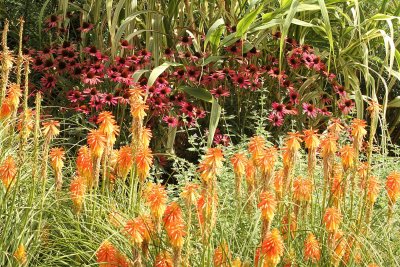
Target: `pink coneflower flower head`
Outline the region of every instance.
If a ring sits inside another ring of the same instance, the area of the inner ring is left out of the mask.
[[[279,127],[283,125],[284,121],[284,120],[283,116],[282,116],[277,113],[272,112],[268,117],[268,121],[270,121],[270,123],[274,126],[275,126]]]
[[[130,42],[126,40],[122,40],[121,39],[120,44],[123,49],[133,49],[133,46],[128,43]]]
[[[294,107],[292,102],[290,101],[285,105],[286,113],[286,114],[291,115],[298,115],[298,112],[297,108]]]
[[[180,45],[184,46],[188,46],[192,45],[193,41],[192,42],[192,37],[188,36],[189,35],[185,35],[179,38],[180,40]]]
[[[237,75],[233,75],[232,79],[235,85],[239,87],[240,88],[246,88],[250,86],[251,84],[250,80],[245,76],[241,74],[235,74]]]
[[[58,24],[60,17],[54,14],[52,15],[45,20],[47,28],[52,29],[50,28],[55,28],[59,25]]]
[[[303,113],[307,115],[308,117],[312,118],[316,118],[317,114],[318,114],[318,110],[314,107],[315,106],[309,103],[303,103],[302,105],[303,109]]]
[[[167,123],[169,127],[176,127],[178,124],[178,119],[176,117],[170,116],[165,116],[163,119],[163,121]]]
[[[118,100],[119,98],[114,96],[113,94],[109,93],[107,94],[103,94],[102,98],[102,102],[103,102],[108,105],[113,106],[117,105],[118,104]]]
[[[350,113],[354,107],[354,101],[350,99],[343,99],[337,104],[339,104],[339,108],[342,112],[342,113],[346,115]]]
[[[229,90],[225,87],[224,87],[221,85],[216,88],[215,88],[210,91],[212,95],[216,98],[223,97],[228,97],[230,94]]]
[[[90,85],[95,85],[102,82],[100,79],[100,78],[95,72],[91,71],[87,72],[88,73],[83,74],[83,82]]]
[[[318,111],[319,113],[324,116],[331,116],[332,114],[328,109],[327,107],[322,107],[324,108],[318,109]]]
[[[88,22],[83,22],[81,26],[81,28],[80,26],[77,30],[81,31],[82,33],[86,33],[90,31],[94,26],[94,25]]]
[[[164,55],[166,58],[170,58],[174,56],[174,52],[171,48],[167,47],[167,49],[166,47],[164,51]]]
[[[73,103],[75,103],[81,101],[85,99],[85,96],[78,90],[72,90],[67,93],[67,98]]]
[[[41,81],[41,85],[45,88],[50,89],[55,87],[57,81],[54,75],[47,73],[46,72],[45,76],[40,79]]]
[[[289,89],[289,97],[291,102],[295,104],[298,104],[299,102],[300,95],[297,91],[293,89]]]
[[[282,117],[287,113],[286,110],[285,104],[274,102],[272,103],[272,107],[274,111],[274,112]]]

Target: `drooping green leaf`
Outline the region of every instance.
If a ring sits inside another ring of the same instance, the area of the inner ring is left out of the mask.
[[[282,28],[282,35],[280,39],[280,46],[279,65],[281,69],[283,61],[283,56],[284,50],[285,40],[288,34],[289,30],[289,28],[296,13],[299,2],[298,0],[293,0],[288,13],[284,21]]]
[[[212,105],[210,117],[209,126],[209,133],[207,142],[207,146],[210,147],[211,147],[214,137],[215,132],[217,128],[219,122],[221,111],[222,110],[220,105],[219,105],[217,100],[214,98],[212,98]]]
[[[207,102],[212,102],[213,98],[210,92],[203,88],[197,87],[183,86],[179,88],[179,89],[196,98],[203,100]]]
[[[398,96],[396,97],[388,103],[387,107],[390,108],[400,108],[400,96]]]
[[[42,42],[41,41],[42,28],[43,18],[45,10],[46,9],[48,4],[49,4],[50,0],[46,0],[41,9],[39,14],[38,23],[38,31],[40,43],[40,46]]]
[[[122,36],[125,31],[126,28],[137,16],[148,13],[154,12],[156,11],[146,10],[144,11],[137,11],[135,12],[131,15],[123,20],[117,31],[115,35],[115,39],[119,41],[120,39],[121,41]]]
[[[208,43],[209,42],[214,45],[215,45],[220,42],[220,37],[222,33],[222,29],[225,23],[222,17],[216,21],[214,23],[207,32],[204,44],[204,47],[206,47]]]
[[[325,32],[326,32],[330,47],[330,53],[334,53],[334,44],[331,26],[330,24],[330,20],[327,8],[324,0],[318,0],[319,5],[320,5],[322,17],[324,22],[324,26]],[[328,62],[328,72],[330,68],[330,59]]]
[[[164,62],[163,64],[153,69],[148,80],[147,86],[152,86],[156,80],[160,75],[162,73],[170,66],[180,66],[181,64],[170,62]]]
[[[372,20],[387,20],[400,19],[400,17],[388,15],[386,14],[377,13],[379,14],[376,14],[369,19]]]
[[[263,5],[260,5],[258,8],[245,15],[239,22],[237,26],[236,34],[235,35],[236,37],[240,37],[244,35],[247,31],[251,25],[255,20],[260,12],[262,11],[263,7]]]
[[[138,82],[138,81],[143,74],[147,72],[149,72],[149,70],[137,70],[132,76],[132,77],[134,81],[134,82]]]

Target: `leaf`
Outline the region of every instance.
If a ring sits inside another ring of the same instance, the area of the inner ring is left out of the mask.
[[[388,14],[383,14],[377,13],[379,14],[376,14],[369,19],[370,20],[376,20],[378,21],[383,20],[387,20],[400,19],[400,17],[387,15]]]
[[[330,47],[330,53],[334,53],[334,45],[332,33],[329,16],[327,8],[325,4],[325,0],[318,0],[319,5],[320,5],[322,17],[324,22],[325,29],[328,39]],[[330,68],[330,57],[329,55],[328,66],[328,72]]]
[[[314,4],[310,4],[300,3],[297,9],[298,12],[307,11],[311,11],[320,10],[322,6]]]
[[[144,32],[149,31],[153,31],[151,30],[139,30],[137,31],[136,31],[128,35],[125,39],[125,40],[129,41],[134,37]]]
[[[212,94],[210,92],[203,88],[198,87],[182,86],[184,87],[180,87],[179,89],[196,98],[203,100],[207,102],[212,102],[213,98]]]
[[[42,32],[42,27],[44,12],[47,7],[48,3],[49,5],[50,0],[47,0],[42,7],[39,14],[38,23],[38,27],[39,33],[38,33],[39,35],[40,45],[42,44],[41,40]]]
[[[186,31],[190,36],[192,38],[193,46],[195,47],[195,51],[199,51],[197,52],[201,51],[199,43],[198,43],[196,38],[194,34],[191,31],[187,30]]]
[[[226,46],[228,46],[236,42],[239,38],[235,36],[235,33],[232,33],[227,36],[221,41],[221,45]]]
[[[398,67],[399,70],[400,68],[400,53],[398,49],[396,49],[395,53],[395,57]]]
[[[144,11],[137,11],[128,17],[125,18],[119,27],[115,35],[115,40],[119,41],[120,39],[121,41],[122,36],[125,31],[126,28],[131,22],[133,20],[138,16],[144,14],[153,12],[154,14],[155,12],[156,11],[146,10]]]
[[[211,114],[209,124],[209,133],[207,143],[207,147],[211,147],[214,137],[215,132],[220,118],[221,110],[221,106],[220,106],[215,98],[212,98],[212,103]]]
[[[396,97],[388,103],[387,107],[390,108],[400,108],[400,96],[398,96]]]
[[[224,56],[211,56],[209,57],[208,57],[203,61],[201,65],[204,66],[208,65],[209,63],[216,62],[226,57]]]
[[[239,22],[237,26],[236,34],[235,35],[236,37],[240,37],[244,35],[247,31],[252,23],[254,22],[258,15],[261,11],[263,9],[263,5],[260,5],[258,8],[245,15]]]
[[[223,18],[221,18],[219,19],[213,23],[213,24],[207,32],[204,44],[204,47],[206,47],[208,43],[209,42],[210,42],[215,45],[216,41],[216,37],[218,37],[218,42],[222,33],[218,35],[219,32],[216,33],[218,34],[215,34],[218,29],[225,24]]]
[[[176,138],[177,127],[173,127],[169,126],[168,129],[168,135],[167,139],[166,152],[172,154],[172,155],[175,154],[174,149],[175,138]]]
[[[149,72],[149,70],[138,70],[136,71],[135,71],[133,75],[132,76],[132,77],[134,81],[134,82],[138,82],[138,81],[143,74],[147,72]]]
[[[152,86],[156,80],[159,76],[160,75],[170,66],[180,66],[181,64],[174,63],[170,62],[164,62],[163,64],[153,69],[148,80],[147,86]]]
[[[299,2],[298,0],[294,0],[291,5],[288,13],[284,21],[282,29],[282,35],[280,39],[280,47],[279,64],[280,68],[282,68],[283,58],[284,48],[285,40],[288,34],[289,30],[289,28],[296,13]]]

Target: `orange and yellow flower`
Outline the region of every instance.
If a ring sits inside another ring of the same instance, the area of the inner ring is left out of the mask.
[[[140,217],[127,221],[124,227],[124,231],[128,234],[130,239],[133,244],[139,247],[142,243],[144,240],[148,240],[150,237],[148,229],[148,226],[146,226],[145,221]]]
[[[265,257],[264,260],[268,264],[263,266],[268,266],[275,267],[280,261],[284,251],[284,245],[282,237],[280,234],[279,230],[275,228],[270,231],[266,236],[263,241],[261,247],[261,254]]]
[[[26,264],[27,262],[27,255],[26,250],[24,244],[21,243],[16,250],[13,255],[17,261],[21,266]]]
[[[132,148],[129,146],[124,146],[119,149],[117,156],[116,163],[116,169],[118,176],[119,176],[124,179],[126,178],[133,164],[133,155]]]
[[[64,165],[65,156],[65,152],[63,148],[59,147],[54,147],[56,148],[52,148],[49,153],[50,157],[50,162],[52,167],[56,173],[59,172],[60,172]]]
[[[268,221],[271,222],[275,214],[276,209],[277,205],[277,202],[273,193],[266,191],[265,191],[260,194],[260,202],[258,203],[258,207],[261,211],[263,219]]]
[[[201,162],[200,162],[198,171],[200,172],[200,176],[204,184],[207,184],[216,177],[219,173],[223,165],[224,158],[223,155],[221,148],[209,148],[205,156]]]
[[[326,228],[328,232],[336,232],[339,228],[339,226],[342,220],[342,216],[339,210],[333,207],[329,208],[327,208],[324,215],[323,220],[325,224]]]
[[[247,161],[247,158],[245,154],[243,153],[237,153],[233,156],[232,156],[230,160],[233,166],[234,171],[235,175],[242,177],[245,173],[245,169]]]
[[[226,267],[230,266],[231,256],[228,245],[226,242],[223,242],[214,250],[213,261],[215,267]]]
[[[87,142],[89,146],[92,156],[100,159],[104,151],[107,141],[105,134],[100,130],[96,130],[94,129],[89,132],[87,139]]]
[[[81,211],[83,204],[86,192],[87,185],[86,184],[86,178],[80,176],[76,176],[71,182],[70,187],[70,193],[71,199],[74,205],[75,209],[78,213]]]
[[[286,138],[285,143],[288,150],[292,153],[294,153],[298,151],[301,147],[302,137],[303,135],[298,132],[287,132],[288,136]]]
[[[185,201],[187,205],[190,205],[195,203],[199,197],[198,188],[199,190],[199,185],[197,184],[191,183],[187,183],[184,187],[180,195]]]
[[[392,172],[388,175],[386,183],[386,188],[389,199],[391,203],[395,203],[397,199],[400,195],[400,172],[395,172]]]
[[[157,255],[154,263],[154,267],[174,267],[173,262],[173,261],[170,254],[169,253],[164,251]]]
[[[251,138],[248,145],[248,150],[252,156],[252,159],[255,161],[262,155],[266,145],[266,141],[264,137],[260,136],[255,136]]]
[[[366,129],[365,129],[367,125],[366,121],[359,119],[353,119],[351,126],[351,133],[354,138],[355,144],[356,144],[358,145],[357,149],[359,149],[362,144],[362,141],[364,137],[367,133]]]
[[[111,145],[111,146],[115,143],[116,139],[116,136],[120,135],[119,134],[119,127],[116,123],[114,117],[111,112],[107,111],[104,111],[98,114],[98,121],[100,124],[99,130],[104,134],[107,140],[107,143]]]
[[[166,209],[166,204],[168,199],[167,194],[167,193],[164,186],[160,184],[149,183],[145,189],[145,193],[144,195],[147,204],[150,208],[151,213],[153,217],[154,217],[156,221],[160,221]]]
[[[87,180],[87,184],[90,185],[92,184],[93,166],[93,162],[91,158],[91,154],[90,151],[87,146],[82,146],[78,151],[78,155],[76,161],[77,172],[79,176],[83,177]]]
[[[337,137],[331,134],[328,134],[325,138],[321,140],[321,153],[322,157],[326,157],[334,154],[337,150]]]
[[[314,150],[318,148],[320,144],[320,141],[317,133],[318,131],[319,130],[314,130],[311,128],[312,129],[304,130],[303,133],[303,138],[305,145],[306,148],[312,150]]]
[[[8,156],[4,162],[0,165],[0,179],[1,179],[4,186],[8,189],[12,183],[16,176],[17,172],[17,168],[14,160],[12,156]]]
[[[20,86],[20,85],[12,83],[10,86],[7,93],[7,98],[12,107],[12,108],[14,111],[18,108],[20,101],[21,95],[22,97],[22,92]]]
[[[2,103],[1,102],[0,113],[0,120],[4,120],[10,117],[13,111],[12,105],[10,101],[8,99],[4,99]]]
[[[318,241],[313,233],[309,233],[305,241],[304,246],[304,255],[306,260],[310,260],[314,263],[318,262],[320,260],[321,254],[320,246]]]
[[[60,125],[60,124],[58,121],[54,120],[48,120],[50,121],[43,122],[42,125],[42,132],[46,139],[50,140],[59,135],[60,131],[59,129]]]
[[[370,204],[374,204],[376,201],[379,194],[380,189],[381,189],[379,180],[374,176],[370,176],[372,177],[369,177],[367,188],[367,199]]]
[[[147,147],[140,147],[136,153],[134,161],[136,165],[139,178],[140,182],[144,182],[150,171],[151,166],[153,162],[153,157],[151,149]]]
[[[101,267],[126,267],[130,266],[130,264],[124,255],[123,255],[107,240],[105,240],[100,246],[96,253],[97,264],[98,263]]]
[[[312,181],[309,179],[305,179],[301,177],[299,177],[293,181],[293,196],[296,201],[305,202],[310,201],[311,199],[313,187]]]
[[[140,101],[132,103],[131,104],[131,113],[132,117],[138,120],[142,121],[146,115],[146,111],[149,107],[144,103]]]
[[[336,137],[343,131],[344,127],[340,119],[339,119],[334,118],[330,120],[330,125],[328,127],[329,133]]]
[[[144,147],[148,147],[150,143],[152,136],[152,132],[150,128],[143,127],[142,130],[140,137],[141,135],[141,142]]]
[[[342,147],[340,151],[340,155],[342,160],[342,164],[345,171],[353,167],[354,165],[355,151],[353,147],[354,146],[346,145]]]

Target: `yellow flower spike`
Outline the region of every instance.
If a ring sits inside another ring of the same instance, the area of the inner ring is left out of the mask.
[[[284,252],[284,245],[282,237],[280,234],[279,230],[275,228],[276,229],[273,229],[268,233],[267,234],[263,240],[261,247],[261,253],[264,257],[264,264],[263,266],[274,267],[278,265]],[[266,266],[265,264],[266,262],[267,264]]]
[[[118,152],[116,162],[116,167],[117,175],[121,177],[124,181],[132,167],[134,160],[132,149],[130,146],[122,146]]]
[[[3,184],[6,188],[7,189],[10,187],[15,178],[17,173],[17,169],[16,164],[12,156],[8,156],[4,162],[0,165],[0,178]]]
[[[78,214],[82,209],[87,187],[86,182],[86,178],[80,176],[76,176],[71,182],[70,187],[70,196],[75,208],[75,210]]]
[[[147,147],[140,147],[136,153],[134,160],[135,164],[136,164],[137,170],[139,176],[139,180],[142,184],[143,183],[149,174],[151,166],[153,162],[153,157],[151,149]]]
[[[90,130],[90,131],[87,138],[87,142],[89,146],[91,152],[93,156],[97,158],[101,158],[105,148],[107,140],[106,137],[102,131],[93,129],[94,130]]]
[[[340,156],[342,160],[343,169],[346,171],[354,166],[355,151],[353,147],[354,146],[346,145],[340,149]]]
[[[304,255],[306,260],[310,260],[314,263],[315,263],[319,262],[321,255],[320,245],[318,241],[313,233],[309,233],[305,241],[304,246]]]
[[[13,255],[20,265],[25,265],[27,262],[27,255],[26,250],[24,244],[21,243],[16,250]]]
[[[46,139],[50,140],[59,135],[60,131],[59,129],[60,125],[60,124],[58,121],[54,120],[48,120],[50,121],[43,122],[42,125],[42,132]]]
[[[328,232],[336,232],[339,228],[339,226],[342,220],[342,215],[341,215],[339,210],[333,207],[329,208],[327,208],[324,215],[323,220],[325,224],[326,228]]]

